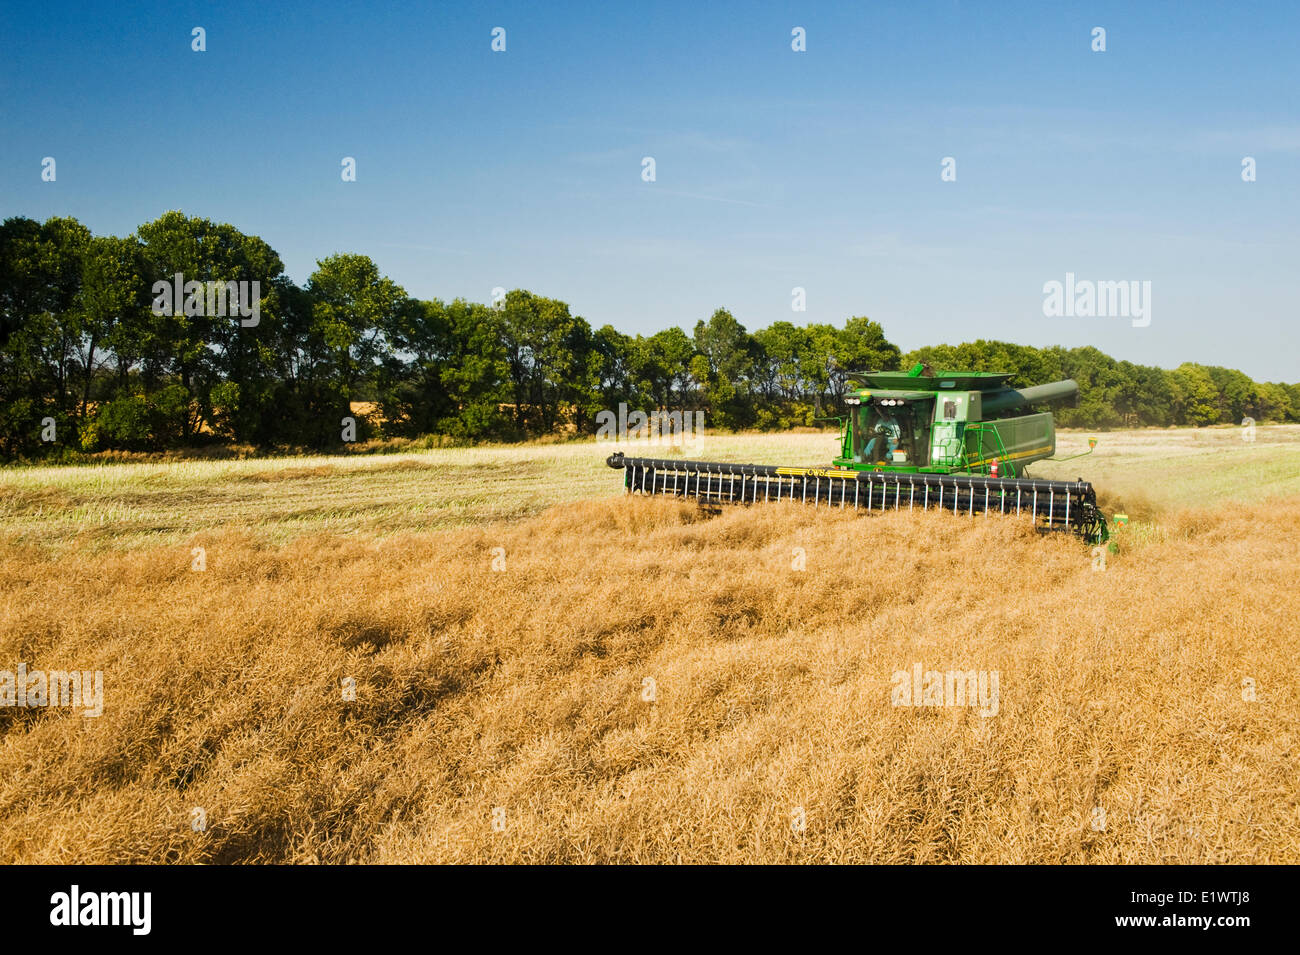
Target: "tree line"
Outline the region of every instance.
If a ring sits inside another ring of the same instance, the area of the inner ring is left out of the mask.
[[[597,413],[626,403],[632,409],[704,410],[709,427],[775,429],[812,425],[843,411],[842,395],[852,371],[907,368],[918,360],[942,368],[1011,372],[1016,386],[1074,377],[1080,383],[1079,407],[1059,410],[1060,424],[1096,428],[1300,420],[1300,385],[1256,382],[1238,370],[1187,363],[1171,370],[1116,361],[1094,348],[1038,348],[985,340],[902,352],[869,317],[849,317],[842,326],[777,322],[751,333],[725,308],[697,321],[690,333],[675,325],[644,337],[592,325],[561,301],[516,289],[490,304],[413,299],[363,254],[336,254],[323,259],[302,287],[286,277],[280,257],[266,242],[233,227],[172,211],[125,237],[97,236],[73,218],[9,218],[0,227],[0,456],[8,459],[114,450],[148,451],[221,442],[263,447],[330,448],[352,438],[443,435],[466,440],[513,440],[560,433],[594,434]],[[223,294],[253,289],[253,309],[226,307]],[[365,402],[374,413],[356,414],[353,402]]]

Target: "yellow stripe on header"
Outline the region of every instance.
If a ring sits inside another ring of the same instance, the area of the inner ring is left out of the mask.
[[[995,457],[999,462],[1003,461],[1012,460],[1045,452],[1054,453],[1054,447],[1050,446],[1045,446],[1040,448],[1004,455],[995,455],[988,458],[982,459],[967,455],[966,460],[967,465],[977,463],[981,460],[990,461]]]
[[[776,474],[784,476],[801,476],[834,477],[844,479],[854,477],[860,472],[850,469],[837,469],[793,468],[776,468]]]

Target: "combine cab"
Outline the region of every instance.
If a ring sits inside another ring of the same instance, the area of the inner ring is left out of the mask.
[[[926,507],[946,508],[957,514],[1011,514],[1029,518],[1041,530],[1070,530],[1095,543],[1107,539],[1107,522],[1096,505],[1095,493],[1090,483],[1032,480],[1025,475],[1026,466],[1055,454],[1055,428],[1051,413],[1025,413],[1031,406],[1076,400],[1079,387],[1069,380],[1023,389],[1007,388],[1007,374],[944,371],[934,374],[920,363],[908,372],[874,372],[854,376],[861,385],[846,396],[850,415],[841,421],[841,451],[829,468],[778,467],[630,457],[618,452],[607,459],[609,467],[623,469],[628,493],[665,494],[697,499],[703,503],[758,503],[785,499],[836,507],[875,510]]]

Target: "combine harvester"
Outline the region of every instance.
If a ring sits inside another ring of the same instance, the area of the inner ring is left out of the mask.
[[[1078,386],[1072,379],[1021,389],[1007,387],[1009,374],[956,371],[933,372],[920,363],[907,372],[869,372],[850,376],[863,386],[846,394],[849,416],[841,421],[841,453],[827,469],[626,457],[621,451],[607,458],[608,467],[622,469],[628,493],[661,494],[695,499],[704,504],[755,503],[790,500],[835,507],[874,510],[927,507],[950,509],[955,514],[1006,514],[1027,517],[1042,531],[1073,531],[1092,543],[1103,543],[1110,534],[1090,483],[1029,479],[1024,468],[1055,454],[1055,428],[1051,412],[1023,414],[1031,406],[1077,400]]]

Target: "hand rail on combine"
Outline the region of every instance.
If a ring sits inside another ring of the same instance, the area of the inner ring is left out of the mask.
[[[618,451],[607,458],[607,466],[623,470],[626,492],[675,496],[707,504],[728,503],[759,504],[793,499],[811,505],[869,510],[939,508],[966,515],[998,513],[1028,517],[1039,530],[1070,530],[1096,543],[1106,539],[1106,522],[1096,505],[1095,493],[1090,483],[981,476],[972,474],[906,473],[828,468],[809,468],[629,457]]]
[[[999,468],[1006,472],[1000,475],[1009,478],[1016,478],[1016,467],[1007,451],[997,428],[989,423],[980,423],[976,424],[968,424],[965,429],[965,436],[978,435],[974,456],[968,450],[966,458],[966,466],[968,470],[978,470],[987,475],[991,469],[984,452],[984,436],[992,434],[994,459],[999,462]]]

